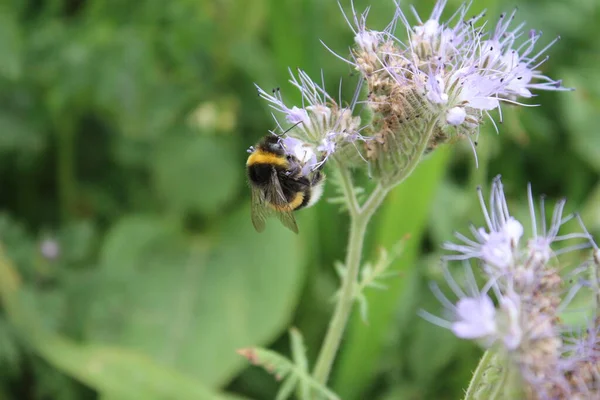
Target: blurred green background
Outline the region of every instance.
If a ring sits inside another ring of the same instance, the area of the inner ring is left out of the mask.
[[[249,221],[249,195],[244,176],[245,150],[274,126],[267,104],[258,98],[254,82],[267,90],[279,86],[285,99],[299,103],[298,93],[287,83],[289,67],[300,67],[316,78],[322,69],[329,92],[337,94],[339,78],[343,78],[343,98],[350,100],[357,77],[319,43],[319,39],[344,56],[353,38],[335,1],[309,0],[181,0],[161,1],[5,0],[0,7],[0,239],[3,250],[0,257],[0,399],[273,399],[279,385],[266,371],[249,365],[235,350],[247,346],[265,346],[289,355],[288,327],[297,326],[305,337],[310,362],[314,361],[327,325],[338,280],[332,265],[344,255],[348,218],[326,201],[297,214],[301,235],[293,235],[273,219],[263,234],[257,234]],[[552,199],[568,196],[568,210],[580,210],[590,230],[600,234],[600,29],[598,0],[523,0],[507,5],[498,0],[475,0],[472,15],[487,7],[493,20],[502,11],[518,5],[517,19],[545,32],[540,48],[560,33],[562,40],[552,48],[543,72],[578,90],[565,93],[544,93],[532,100],[542,108],[504,107],[499,136],[488,121],[479,136],[479,170],[467,143],[435,150],[408,181],[392,193],[370,227],[366,257],[373,260],[379,246],[389,247],[408,236],[403,254],[393,267],[400,273],[388,281],[388,290],[367,292],[370,307],[368,325],[354,314],[330,384],[343,399],[459,399],[481,352],[476,347],[415,316],[420,307],[435,313],[440,307],[428,288],[428,281],[439,278],[440,245],[456,230],[466,231],[468,221],[481,222],[474,187],[501,173],[512,207],[524,209],[526,182]],[[370,28],[381,29],[390,21],[394,9],[391,0],[371,3]],[[418,1],[417,8],[426,19],[434,1]],[[446,17],[461,3],[450,0]],[[355,0],[357,11],[370,3]],[[334,194],[330,184],[324,198]]]

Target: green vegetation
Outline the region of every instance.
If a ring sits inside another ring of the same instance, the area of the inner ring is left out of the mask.
[[[300,99],[288,81],[288,67],[301,67],[314,77],[322,71],[329,92],[337,93],[340,76],[343,80],[342,97],[349,102],[357,76],[318,41],[345,56],[353,36],[334,0],[254,0],[250,2],[195,0],[158,1],[6,0],[0,7],[0,384],[0,399],[274,399],[279,384],[270,373],[251,365],[236,350],[253,346],[267,347],[292,358],[289,327],[297,327],[312,371],[332,310],[338,277],[332,265],[345,255],[347,216],[327,200],[297,214],[300,234],[296,236],[272,219],[260,235],[250,223],[249,194],[244,174],[246,149],[274,126],[267,103],[258,98],[254,82],[264,88],[279,87],[285,99]],[[508,198],[524,200],[527,182],[551,200],[568,197],[567,212],[579,210],[592,234],[600,234],[600,29],[600,6],[597,0],[520,0],[517,17],[545,33],[542,46],[560,33],[562,40],[552,47],[544,72],[577,91],[543,93],[531,100],[542,107],[504,107],[498,136],[488,121],[478,140],[479,169],[467,142],[436,149],[406,182],[392,192],[369,228],[365,254],[374,261],[381,246],[390,249],[404,236],[403,252],[392,268],[398,274],[385,282],[387,290],[367,289],[368,319],[366,324],[356,306],[332,374],[331,389],[344,400],[460,399],[482,351],[417,316],[417,309],[441,310],[427,283],[441,278],[438,266],[441,244],[472,221],[481,221],[474,186],[488,184],[492,176],[502,174]],[[372,28],[384,28],[394,9],[392,0],[374,2],[369,17]],[[475,0],[471,13],[487,8],[492,16],[510,7],[498,0]],[[434,1],[415,2],[419,11],[428,16]],[[360,11],[371,3],[356,0],[355,7]],[[329,184],[324,199],[336,196]],[[515,203],[512,207],[526,211],[527,203]],[[448,14],[461,3],[451,0]]]

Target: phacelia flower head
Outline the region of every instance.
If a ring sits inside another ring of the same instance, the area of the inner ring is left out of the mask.
[[[522,336],[521,325],[520,298],[513,292],[503,294],[493,280],[489,280],[482,290],[478,290],[476,281],[469,263],[464,261],[464,281],[467,289],[463,290],[444,264],[444,273],[449,286],[454,294],[458,299],[456,304],[449,300],[437,285],[432,284],[432,291],[445,308],[445,319],[437,317],[425,311],[420,312],[421,316],[435,324],[449,329],[459,338],[471,340],[475,340],[483,346],[488,348],[496,344],[501,344],[513,351],[520,345]],[[499,306],[492,300],[494,296]]]
[[[315,82],[302,70],[298,70],[297,76],[290,70],[291,78],[289,82],[300,91],[302,98],[302,107],[296,106],[288,107],[283,100],[280,92],[277,88],[270,94],[257,86],[260,97],[268,101],[273,109],[284,116],[285,123],[283,123],[274,115],[275,121],[282,131],[286,130],[281,125],[290,125],[295,126],[289,132],[288,136],[301,141],[303,146],[311,146],[313,154],[320,154],[318,164],[322,163],[333,154],[337,152],[351,151],[358,152],[358,148],[356,142],[364,139],[360,133],[360,118],[352,115],[356,100],[348,108],[340,106],[326,91],[323,84],[319,85]],[[312,165],[313,169],[319,165]]]
[[[486,204],[480,187],[478,193],[485,226],[470,226],[472,238],[459,233],[455,234],[460,243],[445,243],[444,248],[452,253],[443,258],[448,264],[457,260],[467,264],[474,262],[480,266],[480,271],[487,282],[483,290],[477,291],[474,277],[467,276],[468,294],[463,293],[459,283],[445,270],[446,281],[459,300],[454,304],[441,294],[441,290],[435,287],[433,291],[445,308],[451,311],[450,321],[424,314],[430,321],[452,330],[458,338],[475,340],[480,344],[501,354],[508,363],[506,367],[518,370],[525,383],[528,398],[575,398],[575,394],[599,393],[596,380],[589,373],[600,370],[600,348],[598,344],[599,318],[582,334],[576,338],[565,336],[570,329],[561,322],[561,314],[582,287],[592,287],[597,304],[600,294],[598,282],[589,282],[586,272],[592,270],[592,276],[597,277],[600,264],[594,257],[598,248],[577,214],[563,215],[565,200],[557,201],[548,224],[546,220],[545,197],[541,198],[539,207],[535,206],[531,186],[527,188],[530,219],[525,225],[510,212],[500,177],[496,177],[492,184],[490,198]],[[592,248],[592,255],[579,267],[570,264],[579,257],[576,252]],[[573,231],[561,234],[569,220],[576,227]]]
[[[478,297],[469,297],[460,299],[456,305],[457,320],[452,325],[452,330],[455,335],[461,338],[470,339],[485,338],[493,335],[497,331],[496,322],[496,309],[491,299],[486,295],[482,295]]]
[[[391,22],[381,32],[367,28],[367,12],[358,15],[352,6],[352,16],[346,18],[354,34],[355,45],[347,62],[361,74],[368,88],[367,105],[373,113],[371,140],[366,143],[366,152],[375,176],[391,182],[402,179],[426,152],[441,144],[465,137],[473,143],[473,137],[479,133],[479,127],[492,110],[499,109],[502,103],[520,104],[521,99],[531,98],[534,90],[566,90],[559,81],[547,77],[539,68],[547,59],[546,52],[558,39],[553,40],[544,47],[538,48],[541,32],[525,29],[525,24],[515,24],[516,11],[502,14],[495,23],[487,23],[484,12],[468,18],[469,3],[463,3],[446,21],[442,18],[446,5],[446,0],[439,0],[427,19],[422,19],[412,6],[412,17],[405,14],[398,2]]]
[[[410,34],[406,45],[400,39],[396,56],[418,64],[416,68],[395,70],[393,66],[384,66],[401,81],[406,81],[423,87],[428,98],[438,100],[430,102],[431,112],[439,113],[441,128],[446,129],[453,126],[463,133],[469,133],[488,111],[499,108],[502,101],[517,102],[519,98],[531,98],[533,90],[565,90],[559,81],[551,80],[537,69],[548,58],[543,56],[547,49],[559,39],[554,40],[540,50],[534,50],[542,34],[534,30],[524,33],[524,23],[514,26],[516,10],[510,14],[502,13],[491,32],[485,30],[484,12],[466,20],[469,4],[463,4],[446,23],[440,21],[446,1],[442,0],[437,3],[429,19],[423,22],[412,8],[419,25],[412,26],[400,8],[396,14]],[[464,119],[457,114],[460,108],[464,111]],[[417,69],[420,73],[416,81],[414,73]]]
[[[545,202],[543,196],[540,203],[540,224],[538,224],[537,212],[534,203],[531,186],[528,186],[528,200],[530,212],[531,237],[523,241],[524,231],[523,224],[510,214],[501,180],[499,176],[493,180],[489,204],[487,206],[480,187],[478,190],[478,195],[486,226],[478,227],[472,225],[470,229],[473,239],[459,233],[454,233],[460,243],[449,242],[444,244],[443,248],[455,253],[444,257],[448,260],[464,260],[475,259],[479,261],[488,274],[498,277],[503,275],[520,276],[524,268],[533,271],[543,267],[554,257],[570,251],[590,247],[590,235],[586,232],[578,232],[561,235],[557,234],[562,225],[573,219],[575,215],[563,216],[563,212],[566,201],[561,199],[555,206],[550,225],[548,226],[545,219]],[[580,241],[570,246],[553,249],[553,246],[560,242],[569,241],[574,239]],[[527,273],[522,278],[526,279]]]

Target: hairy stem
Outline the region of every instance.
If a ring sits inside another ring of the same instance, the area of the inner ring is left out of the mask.
[[[475,400],[477,391],[480,390],[481,386],[484,385],[484,381],[486,370],[490,369],[490,365],[495,356],[493,352],[488,349],[483,355],[475,371],[471,380],[468,388],[465,395],[464,400]]]
[[[335,162],[337,169],[338,173],[340,174],[343,192],[351,218],[357,215],[360,210],[360,206],[356,197],[354,190],[350,171],[346,168],[335,158]]]
[[[350,232],[345,263],[346,272],[343,278],[341,287],[334,313],[329,325],[327,333],[319,354],[313,375],[318,382],[326,384],[354,303],[356,286],[360,269],[364,240],[368,224],[375,211],[381,204],[389,191],[378,185],[363,206],[359,207],[354,194],[350,172],[344,167],[340,168],[342,176],[342,183],[346,197],[351,219]]]
[[[340,345],[355,300],[365,235],[370,220],[377,209],[381,204],[390,190],[401,182],[413,172],[426,148],[428,140],[437,124],[434,119],[425,130],[427,133],[417,149],[418,156],[413,159],[396,178],[393,182],[382,183],[378,184],[365,203],[361,207],[356,198],[350,171],[336,160],[336,165],[340,174],[340,179],[351,221],[345,265],[345,271],[334,312],[323,343],[318,356],[313,375],[318,382],[325,385],[329,377],[331,369]]]
[[[424,134],[420,141],[416,146],[415,151],[415,155],[411,157],[408,163],[404,165],[399,174],[395,175],[393,181],[386,180],[385,187],[389,190],[403,182],[407,178],[409,177],[420,162],[426,150],[429,143],[429,139],[432,136],[437,124],[438,119],[432,119],[424,129]]]

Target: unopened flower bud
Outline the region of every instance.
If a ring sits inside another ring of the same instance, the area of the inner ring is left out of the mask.
[[[450,109],[449,109],[446,115],[446,122],[451,125],[456,126],[461,125],[465,120],[467,115],[465,109],[461,107],[454,107]]]

